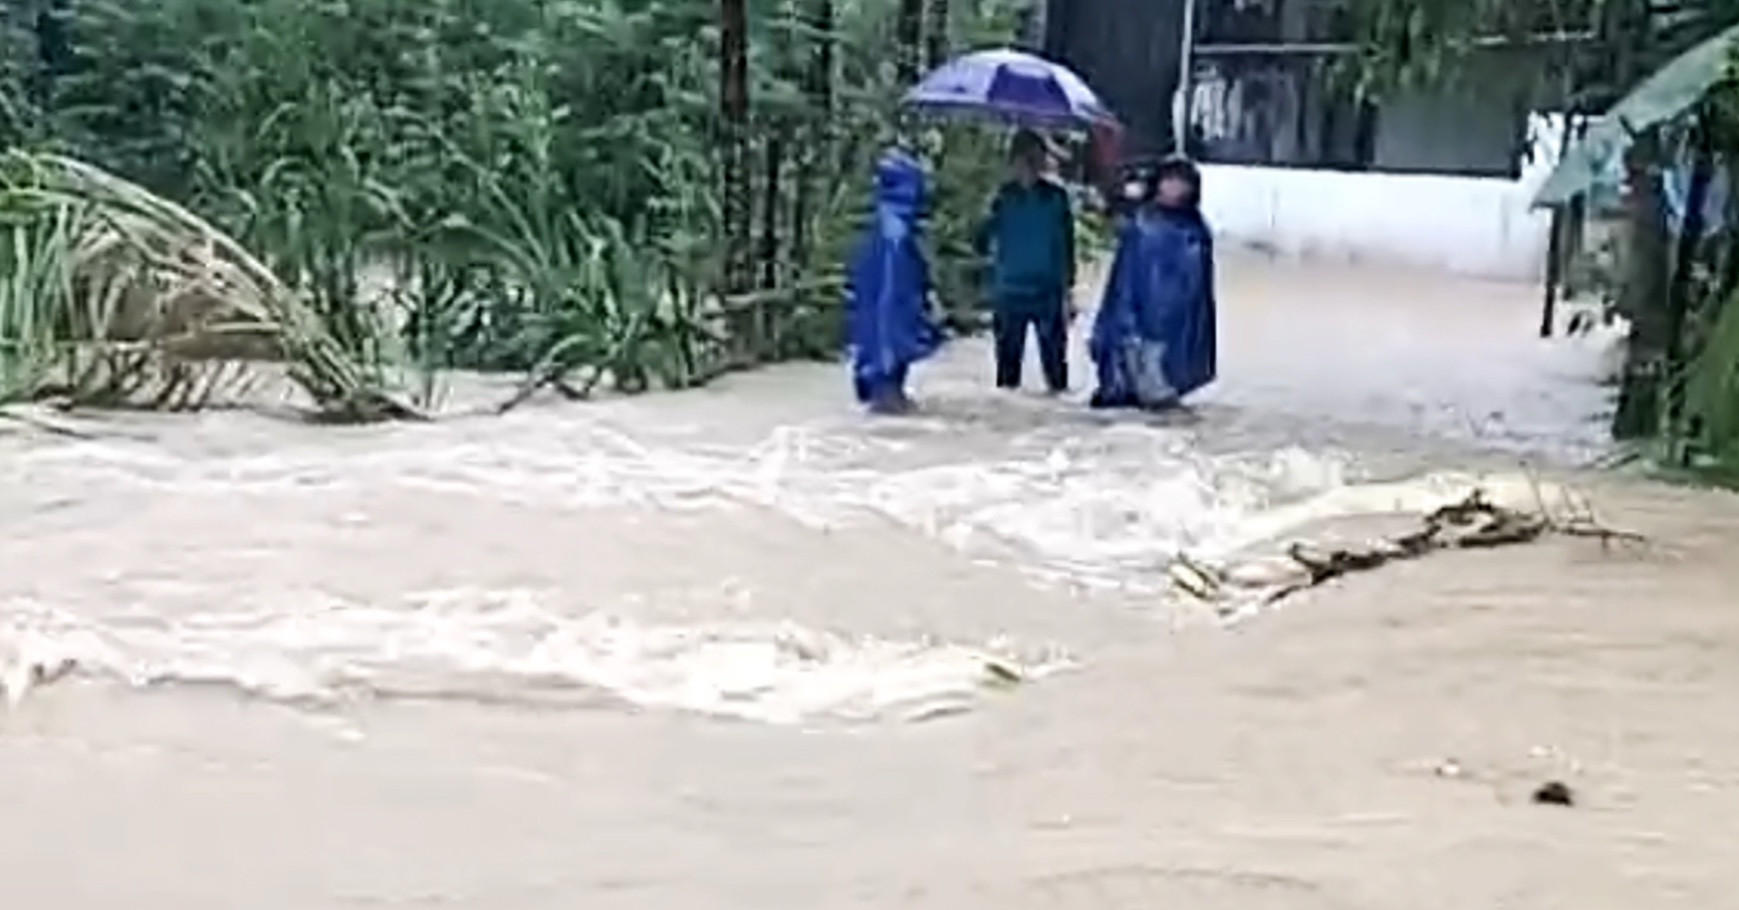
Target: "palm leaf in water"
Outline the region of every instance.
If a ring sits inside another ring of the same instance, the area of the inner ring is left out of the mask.
[[[412,415],[412,411],[376,386],[326,333],[315,316],[283,282],[238,243],[186,209],[83,162],[54,155],[12,151],[0,157],[0,353],[0,401],[53,398],[66,405],[125,406],[178,410],[203,406],[220,390],[238,387],[250,376],[239,354],[282,356],[292,377],[324,413],[357,419]]]

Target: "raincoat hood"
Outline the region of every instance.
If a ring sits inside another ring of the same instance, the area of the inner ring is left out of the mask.
[[[902,150],[892,150],[885,154],[876,166],[874,198],[878,211],[913,220],[921,214],[927,201],[927,180],[922,164],[909,153]]]

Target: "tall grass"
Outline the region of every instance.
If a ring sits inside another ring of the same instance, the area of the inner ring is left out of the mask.
[[[859,220],[871,157],[891,133],[894,5],[865,0],[759,0],[751,6],[749,63],[755,214],[760,272],[775,279],[759,296],[808,315],[756,339],[731,339],[721,278],[724,229],[718,163],[716,2],[688,0],[9,0],[0,23],[0,143],[64,157],[14,157],[13,167],[52,162],[52,173],[115,174],[136,184],[123,195],[201,213],[210,224],[174,221],[185,249],[214,244],[255,283],[219,310],[239,324],[299,326],[274,353],[344,364],[339,373],[302,364],[300,374],[332,407],[358,408],[357,395],[373,396],[372,414],[399,388],[420,404],[439,394],[432,377],[451,368],[582,376],[580,390],[605,381],[626,389],[691,386],[736,361],[834,349],[833,275]],[[80,284],[94,250],[106,250],[118,191],[44,207],[35,194],[41,170],[6,189],[0,217],[13,231],[0,318],[0,398],[42,394],[68,367],[69,349],[121,350],[98,316],[114,306]],[[942,182],[956,191],[934,215],[938,248],[956,250],[995,170],[995,149],[983,135],[957,134],[945,143]],[[947,21],[956,45],[1007,39],[1016,24],[1011,0],[955,1]],[[112,401],[118,389],[62,383],[56,392],[90,404]],[[177,312],[167,285],[147,310]],[[59,14],[64,42],[43,31]],[[128,294],[140,299],[147,286],[130,277]]]

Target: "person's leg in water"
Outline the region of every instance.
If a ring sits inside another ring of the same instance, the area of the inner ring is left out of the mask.
[[[1114,345],[1106,349],[1095,351],[1095,365],[1097,385],[1089,401],[1089,408],[1104,410],[1133,408],[1139,406],[1133,390],[1134,379],[1129,373],[1127,360],[1123,352]]]
[[[1039,301],[1039,307],[1032,315],[1039,355],[1048,391],[1053,395],[1067,392],[1069,383],[1067,359],[1068,331],[1068,315],[1065,301],[1060,295],[1055,299],[1046,299]]]
[[[1131,407],[1132,403],[1118,396],[1109,394],[1102,390],[1096,390],[1089,399],[1088,408],[1095,410],[1119,410]]]
[[[1114,387],[1107,385],[1102,381],[1099,387],[1093,393],[1089,401],[1089,408],[1097,410],[1108,410],[1135,408],[1137,404],[1132,395],[1114,391]]]
[[[1018,298],[1003,298],[995,303],[992,323],[996,372],[996,386],[1000,389],[1016,390],[1021,387],[1028,325],[1031,320],[1029,312]]]
[[[895,416],[910,413],[915,407],[905,388],[910,367],[902,366],[896,368],[887,376],[867,390],[867,405],[869,413],[880,416]]]

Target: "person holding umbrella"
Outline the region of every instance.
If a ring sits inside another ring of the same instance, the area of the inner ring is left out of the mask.
[[[1034,130],[1087,131],[1112,137],[1117,131],[1117,119],[1080,76],[1059,63],[1013,48],[994,48],[967,53],[934,69],[903,96],[906,107],[932,116],[1018,127],[1010,149],[1013,178],[998,191],[978,238],[981,253],[992,256],[992,298],[998,387],[1019,388],[1028,331],[1036,333],[1047,386],[1056,394],[1068,388],[1067,335],[1076,265],[1073,213],[1068,190],[1042,177],[1049,148]]]
[[[1067,336],[1076,271],[1075,230],[1071,199],[1066,188],[1045,176],[1052,150],[1038,133],[1024,129],[1017,132],[1010,143],[1011,179],[998,190],[977,236],[979,253],[991,258],[991,297],[997,388],[1018,389],[1022,383],[1023,363],[1029,329],[1035,334],[1045,385],[1055,395],[1068,389]]]

